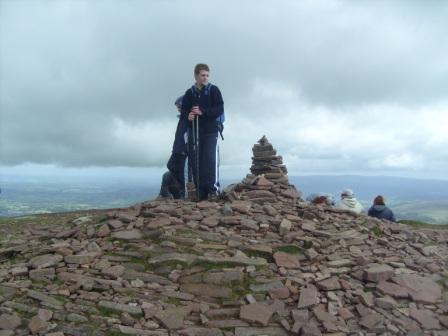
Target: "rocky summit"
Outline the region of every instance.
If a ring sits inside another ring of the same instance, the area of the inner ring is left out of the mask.
[[[335,335],[448,335],[448,234],[442,230],[417,230],[401,224],[397,224],[323,206],[304,203],[298,190],[288,182],[287,171],[272,145],[264,137],[254,146],[251,172],[240,183],[227,187],[223,201],[216,202],[195,202],[171,200],[152,200],[124,209],[109,210],[100,216],[79,216],[66,223],[31,223],[19,235],[3,241],[0,251],[0,335],[76,335],[232,336]]]

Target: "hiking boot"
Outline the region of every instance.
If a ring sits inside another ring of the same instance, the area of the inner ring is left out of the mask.
[[[220,196],[218,192],[212,192],[207,195],[207,200],[211,202],[218,202],[220,200]]]

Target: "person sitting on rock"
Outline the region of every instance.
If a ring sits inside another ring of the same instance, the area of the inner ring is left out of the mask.
[[[316,192],[318,193],[313,193],[309,195],[306,199],[307,202],[317,205],[318,204],[323,204],[329,206],[334,206],[335,202],[333,197],[331,194],[320,192]]]
[[[337,204],[336,208],[344,210],[348,210],[359,214],[360,213],[364,210],[363,207],[355,197],[354,193],[351,189],[347,189],[341,192],[341,199],[339,203]]]
[[[385,205],[384,197],[380,195],[377,195],[374,200],[372,206],[368,211],[368,216],[369,216],[381,219],[386,219],[390,221],[395,222],[396,220],[392,210]]]
[[[168,171],[163,174],[161,189],[158,197],[167,198],[171,198],[178,199],[185,198],[185,165],[187,153],[187,141],[188,123],[178,115],[179,119],[175,135],[175,139],[173,144],[172,153],[167,164]],[[179,114],[181,111],[183,96],[181,96],[174,102]]]

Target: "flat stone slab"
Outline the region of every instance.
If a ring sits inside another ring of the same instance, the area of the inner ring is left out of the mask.
[[[49,280],[51,280],[55,278],[55,269],[53,268],[43,268],[41,269],[35,269],[30,271],[29,275],[30,279],[38,281]]]
[[[364,277],[367,281],[376,282],[384,281],[389,279],[394,275],[394,271],[393,268],[388,265],[384,264],[370,264],[364,271]]]
[[[408,274],[397,276],[392,278],[392,281],[396,283],[409,289],[409,294],[411,298],[415,301],[425,303],[435,303],[442,298],[442,291],[440,286],[430,278],[426,278],[415,274]]]
[[[339,281],[337,277],[331,277],[329,278],[316,283],[316,285],[318,288],[326,291],[337,290],[341,288]]]
[[[252,303],[254,304],[245,305],[241,307],[240,314],[240,318],[250,323],[255,323],[260,324],[263,326],[267,326],[271,317],[273,312],[270,308],[265,305],[261,303]]]
[[[190,328],[183,329],[178,332],[182,335],[189,336],[223,336],[223,332],[220,329],[216,328],[212,328],[192,327],[188,327]]]
[[[232,264],[236,266],[240,265],[245,266],[251,266],[249,265],[260,266],[265,265],[267,264],[267,260],[263,258],[260,257],[256,258],[247,258],[235,256],[236,257],[225,257],[221,258],[207,257],[201,256],[197,258],[198,261],[202,261],[207,262],[219,264],[220,263]]]
[[[20,317],[16,315],[10,314],[1,314],[0,317],[0,330],[14,330],[20,326],[22,322]]]
[[[389,295],[395,298],[408,298],[409,296],[409,290],[406,288],[397,284],[386,281],[381,281],[377,284],[376,289],[381,293],[387,295]]]
[[[250,286],[250,290],[254,292],[268,292],[272,290],[281,288],[284,286],[282,282],[279,280],[275,280],[277,281],[272,281],[267,283],[251,284]]]
[[[165,327],[171,330],[179,329],[183,327],[184,323],[184,318],[189,314],[190,310],[183,308],[168,308],[170,309],[161,310],[156,313],[155,318],[161,322]]]
[[[182,284],[180,288],[181,291],[196,295],[197,296],[205,296],[215,298],[232,298],[232,293],[231,289],[226,287],[206,284],[199,284],[189,283],[187,284]]]
[[[288,332],[283,329],[284,328],[276,327],[257,328],[249,327],[238,327],[236,328],[235,329],[235,336],[267,336],[265,335],[274,336],[289,336]]]
[[[154,274],[142,272],[139,272],[134,270],[126,269],[126,271],[122,274],[122,278],[126,280],[134,280],[139,279],[145,282],[153,282],[158,283],[162,285],[171,285],[172,283],[171,281],[166,278],[165,277]]]
[[[338,259],[340,260],[336,260],[330,261],[326,264],[331,267],[340,267],[351,266],[353,262],[349,259]]]
[[[298,308],[306,308],[312,306],[313,306],[319,303],[318,296],[318,291],[317,289],[314,285],[310,284],[306,287],[302,287],[300,291],[300,295],[298,304]]]
[[[83,255],[69,255],[64,257],[64,261],[68,264],[88,264],[92,262],[95,256],[96,255],[90,254],[87,254]]]
[[[136,229],[134,229],[130,230],[118,231],[112,233],[111,236],[112,238],[126,240],[135,240],[142,239],[143,237],[143,235],[140,230]]]
[[[64,259],[61,255],[57,254],[47,254],[38,256],[32,258],[29,262],[32,268],[38,269],[43,268],[47,268],[55,266]]]
[[[119,325],[118,327],[120,332],[123,334],[129,335],[148,336],[169,336],[168,332],[165,331],[147,330],[135,328],[123,325]]]
[[[110,301],[105,301],[101,300],[98,304],[100,307],[129,313],[130,314],[143,314],[142,308],[138,306],[134,306],[123,304],[118,303]]]
[[[151,264],[158,264],[166,262],[175,262],[184,263],[188,265],[190,265],[198,259],[198,256],[193,254],[170,253],[169,253],[165,254],[148,259],[148,263]]]
[[[415,320],[421,324],[424,330],[442,329],[441,328],[440,324],[437,318],[435,317],[433,312],[427,309],[421,309],[411,308],[410,311],[410,316]]]
[[[34,290],[30,290],[27,292],[27,296],[29,297],[48,304],[55,306],[62,306],[63,304],[64,303],[50,296],[40,292]]]
[[[275,252],[273,256],[274,260],[278,267],[282,267],[292,269],[296,269],[300,267],[300,263],[298,257],[294,255],[283,252]]]
[[[368,314],[362,317],[360,321],[359,320],[359,324],[369,330],[374,330],[382,327],[384,319],[383,316],[377,313],[372,313],[374,314]]]

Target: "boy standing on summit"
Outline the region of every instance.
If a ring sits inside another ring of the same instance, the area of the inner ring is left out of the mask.
[[[224,111],[224,104],[221,93],[218,87],[208,82],[209,72],[209,67],[205,64],[197,64],[194,69],[195,84],[186,91],[182,102],[181,119],[189,121],[189,162],[192,164],[193,173],[199,169],[199,184],[195,173],[194,179],[200,200],[208,199],[211,200],[216,200],[219,195],[219,163],[217,143],[219,133],[222,135]],[[190,140],[193,136],[193,123],[196,117],[198,120],[199,146],[198,150],[193,150],[193,141]],[[196,162],[200,163],[196,168]],[[194,156],[198,154],[198,159]]]

